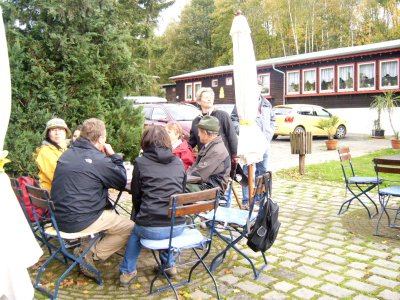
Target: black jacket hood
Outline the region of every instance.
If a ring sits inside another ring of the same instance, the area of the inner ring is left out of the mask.
[[[176,157],[172,152],[170,149],[159,147],[153,145],[144,149],[143,157],[144,156],[151,160],[159,163],[166,164],[171,163]]]

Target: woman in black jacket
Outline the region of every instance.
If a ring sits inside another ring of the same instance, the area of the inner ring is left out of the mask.
[[[136,266],[137,260],[141,250],[140,238],[153,239],[165,239],[170,237],[170,231],[171,221],[168,215],[169,200],[171,195],[183,192],[183,185],[185,174],[185,170],[182,161],[171,152],[171,141],[165,129],[160,126],[149,126],[144,133],[141,142],[141,147],[143,150],[143,156],[137,158],[135,162],[131,187],[132,191],[132,198],[134,209],[133,218],[135,225],[128,242],[124,258],[120,267],[120,285],[127,286],[137,276]],[[183,232],[185,220],[184,218],[176,218],[173,236],[177,236]],[[171,268],[167,271],[169,275],[175,275],[174,259],[172,255],[168,264]],[[162,254],[160,258],[165,258]]]

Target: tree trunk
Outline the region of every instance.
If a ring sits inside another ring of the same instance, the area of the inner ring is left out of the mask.
[[[290,4],[291,0],[288,0],[288,9],[290,20],[293,36],[296,50],[296,54],[299,54],[298,40],[296,30],[296,24],[291,11],[291,6]]]

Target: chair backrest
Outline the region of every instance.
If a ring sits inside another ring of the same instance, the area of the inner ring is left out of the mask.
[[[18,180],[15,178],[10,178],[11,185],[14,192],[19,202],[21,202],[22,194],[22,193]]]
[[[220,188],[214,188],[197,192],[181,194],[177,194],[170,197],[170,206],[168,211],[168,215],[170,218],[196,214],[203,212],[209,211],[214,209],[218,206],[218,202],[219,198]]]
[[[18,180],[19,179],[14,178],[10,178],[11,185],[14,192],[22,209],[25,216],[32,230],[33,230],[33,228],[31,222],[34,222],[34,220],[31,220],[28,210],[28,208],[25,204],[23,198],[23,192]]]
[[[350,148],[346,146],[344,147],[340,147],[338,150],[340,160],[343,173],[344,176],[347,183],[347,178],[350,177],[355,176],[354,168],[352,163],[351,158]],[[348,172],[347,170],[349,169],[351,173],[349,174],[346,173]]]
[[[392,159],[380,158],[376,158],[373,160],[375,164],[375,170],[378,177],[378,173],[400,174],[400,159]]]
[[[252,205],[249,210],[249,218],[251,218],[252,213],[255,203],[255,202],[259,202],[259,206],[262,207],[264,203],[268,198],[272,196],[272,173],[271,171],[267,171],[267,172],[257,177],[256,184],[254,190],[253,197],[253,201]]]

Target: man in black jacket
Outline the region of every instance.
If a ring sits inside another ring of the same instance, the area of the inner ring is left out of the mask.
[[[201,88],[197,93],[197,103],[200,107],[202,112],[202,116],[196,117],[192,122],[190,133],[190,137],[188,141],[189,145],[193,148],[197,146],[199,151],[201,150],[204,144],[201,141],[198,132],[198,125],[203,116],[212,116],[218,119],[219,123],[219,133],[226,147],[233,162],[238,162],[237,151],[238,141],[235,129],[230,117],[229,114],[222,110],[218,110],[214,109],[214,92],[212,88]]]
[[[94,267],[94,260],[104,260],[125,246],[134,225],[132,221],[117,214],[108,208],[108,188],[124,189],[127,181],[122,159],[119,155],[115,154],[111,146],[106,143],[106,131],[104,121],[93,118],[83,122],[80,136],[69,149],[64,152],[58,161],[52,185],[51,197],[56,206],[55,215],[60,230],[65,232],[72,233],[80,232],[85,233],[105,231],[105,236],[94,245],[85,257],[85,262]],[[81,272],[86,276],[93,277],[93,273],[82,265]],[[76,255],[81,254],[83,250],[78,247],[73,251]]]

